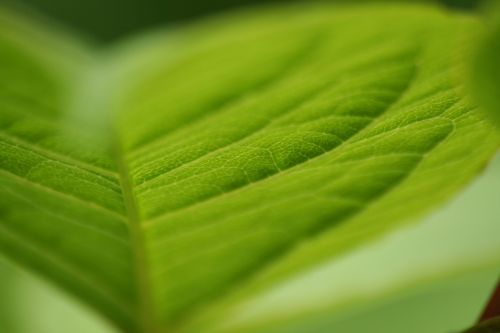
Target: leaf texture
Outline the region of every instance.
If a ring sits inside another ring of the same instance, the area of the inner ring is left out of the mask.
[[[244,297],[318,263],[334,257],[415,218],[449,198],[478,173],[499,146],[499,137],[465,96],[460,78],[455,75],[464,66],[456,56],[468,47],[469,32],[477,27],[475,19],[420,6],[392,6],[340,7],[322,5],[261,9],[213,19],[167,34],[159,34],[104,51],[76,45],[65,37],[4,16],[0,21],[0,104],[0,247],[7,254],[65,286],[105,314],[124,331],[163,332],[182,330],[196,314],[201,315],[216,301]]]

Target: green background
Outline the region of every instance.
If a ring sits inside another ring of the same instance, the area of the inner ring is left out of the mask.
[[[192,20],[202,16],[209,15],[220,11],[258,4],[280,3],[295,2],[299,0],[134,0],[5,0],[0,0],[2,2],[11,5],[25,7],[36,10],[82,33],[102,41],[110,41],[132,33],[136,33],[157,26],[163,26]],[[433,0],[447,6],[451,6],[467,10],[476,7],[480,0]],[[324,0],[322,1],[353,3],[362,1],[348,0]]]

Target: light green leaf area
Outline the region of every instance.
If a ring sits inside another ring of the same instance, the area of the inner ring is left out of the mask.
[[[11,333],[64,333],[68,332],[81,333],[116,333],[110,323],[89,309],[76,302],[71,296],[36,276],[23,271],[0,257],[0,278],[1,282],[0,291],[2,295],[0,302],[0,331]]]
[[[456,55],[467,49],[479,24],[475,19],[429,7],[403,6],[336,7],[323,5],[260,9],[211,19],[182,29],[149,36],[106,50],[97,50],[5,13],[0,19],[0,113],[0,247],[3,252],[52,279],[93,306],[126,332],[155,332],[188,331],[206,318],[223,318],[232,305],[327,260],[331,260],[418,217],[447,200],[479,173],[500,145],[499,135],[467,99],[459,75],[464,65]],[[498,263],[494,254],[484,260]],[[207,324],[194,331],[210,330]]]

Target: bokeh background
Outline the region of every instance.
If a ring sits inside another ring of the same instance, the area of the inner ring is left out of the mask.
[[[106,42],[122,38],[127,35],[160,26],[182,23],[207,15],[240,7],[262,4],[296,2],[301,0],[0,0],[2,2],[10,5],[27,7],[38,11],[62,23],[71,28],[100,41]],[[481,0],[423,0],[422,2],[437,2],[447,6],[468,10],[476,8]],[[322,1],[352,3],[357,2],[367,2],[371,0],[318,0]],[[400,0],[400,2],[408,2],[412,0]],[[302,0],[310,2],[315,0]]]

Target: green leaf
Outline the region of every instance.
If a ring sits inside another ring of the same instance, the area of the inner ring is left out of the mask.
[[[458,73],[464,65],[455,55],[467,48],[479,23],[474,18],[414,5],[344,7],[303,5],[254,10],[211,19],[179,30],[155,34],[101,51],[6,13],[0,16],[0,199],[0,248],[6,254],[49,277],[95,307],[126,332],[148,332],[189,331],[200,320],[228,315],[227,307],[327,260],[332,260],[369,241],[414,220],[446,201],[478,174],[500,145],[500,138],[466,97]],[[499,263],[494,253],[486,261]]]
[[[500,82],[500,70],[497,64],[500,56],[500,7],[496,4],[492,2],[487,8],[489,13],[488,31],[482,37],[475,55],[475,60],[473,64],[472,75],[472,83],[471,88],[479,105],[485,110],[491,120],[500,128],[500,98],[498,94],[498,89]]]
[[[368,331],[390,333],[427,333],[460,332],[476,323],[496,287],[500,271],[497,263],[500,258],[500,244],[498,240],[500,207],[496,204],[500,191],[500,155],[483,175],[449,204],[424,219],[421,223],[409,225],[394,231],[375,241],[364,244],[344,255],[323,263],[283,281],[274,287],[222,306],[211,317],[203,318],[192,331],[227,332],[246,332],[273,333],[306,332],[325,333],[332,332],[355,333]],[[494,253],[497,259],[491,260]]]

